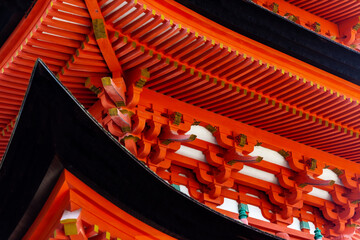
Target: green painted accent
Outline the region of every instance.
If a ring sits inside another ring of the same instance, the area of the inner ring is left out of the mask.
[[[176,189],[176,190],[180,191],[180,186],[176,184],[172,184],[170,185]]]
[[[301,221],[300,224],[300,228],[303,229],[309,229],[310,231],[310,228],[309,223],[305,221]]]
[[[303,183],[302,183],[298,185],[300,186],[298,187],[302,188],[308,185],[309,184]]]
[[[136,44],[137,46],[136,42],[132,42],[131,45],[133,48],[136,48]]]
[[[243,93],[246,97],[247,93],[247,90],[245,89],[243,89]]]
[[[224,87],[225,86],[225,82],[223,81],[221,81],[221,86]]]
[[[289,109],[289,106],[286,105],[285,109],[288,113]]]
[[[182,65],[181,69],[182,71],[186,71],[186,66],[184,65]]]
[[[218,80],[217,78],[213,78],[213,83],[216,84]]]
[[[312,116],[312,121],[315,122],[316,121],[316,117],[314,116]]]
[[[246,219],[248,217],[247,212],[249,212],[248,205],[246,204],[241,203],[238,205],[239,213],[239,219]]]
[[[236,88],[236,92],[240,92],[240,89],[237,85]]]
[[[319,124],[322,124],[322,119],[319,119]]]
[[[254,145],[257,146],[261,146],[262,144],[262,142],[256,141],[258,142]]]
[[[325,121],[325,125],[327,128],[329,124],[328,121]]]
[[[340,126],[338,126],[338,131],[341,131],[342,129],[342,127]]]
[[[309,115],[308,112],[305,116],[305,120],[306,118],[308,121],[309,117]]]
[[[105,28],[105,24],[103,19],[94,19],[92,20],[94,33],[96,39],[103,39],[107,38],[106,30]]]
[[[247,219],[248,216],[247,215],[246,211],[244,209],[240,209],[239,214],[239,219]]]
[[[88,43],[90,40],[90,38],[87,34],[86,37],[85,41]]]
[[[323,236],[321,233],[320,229],[319,228],[315,228],[317,229],[313,232],[315,233],[314,239],[317,240],[321,240]]]
[[[260,102],[262,98],[261,95],[258,95],[258,99]]]
[[[275,100],[274,101],[273,99],[271,104],[272,104],[274,107],[276,103]]]
[[[176,69],[178,66],[178,62],[175,61],[173,65]]]
[[[85,47],[85,45],[83,41],[81,44],[81,49],[84,49]]]
[[[254,92],[251,92],[250,95],[251,98],[254,98]]]
[[[245,209],[246,212],[249,212],[248,205],[243,203],[239,203],[241,204],[238,204],[238,208],[240,212],[240,209]]]

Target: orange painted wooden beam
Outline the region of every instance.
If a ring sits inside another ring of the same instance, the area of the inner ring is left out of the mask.
[[[120,237],[123,239],[132,239],[141,236],[147,239],[175,239],[151,227],[125,212],[113,204],[97,193],[66,170],[64,170],[47,201],[31,227],[26,234],[23,239],[46,239],[50,237],[55,229],[59,226],[61,216],[64,210],[72,211],[81,208],[82,220],[88,223],[95,224],[101,229],[109,232],[114,236]]]
[[[190,106],[183,102],[155,92],[148,89],[144,89],[142,95],[142,101],[147,102],[151,102],[154,104],[167,108],[173,106],[173,108],[185,114],[193,115],[195,113],[197,121],[211,122],[213,124],[219,126],[232,126],[231,129],[238,129],[246,135],[253,136],[261,142],[272,149],[277,150],[283,149],[284,147],[289,151],[297,152],[306,155],[305,153],[310,153],[311,157],[318,159],[323,159],[330,164],[341,169],[359,169],[358,164],[333,155],[302,144],[265,131],[219,115],[199,108]],[[157,102],[154,102],[155,98]]]
[[[158,12],[162,13],[168,18],[172,19],[177,22],[189,27],[193,30],[214,40],[220,43],[224,43],[232,49],[238,49],[251,56],[256,59],[260,59],[267,63],[271,63],[276,66],[294,74],[317,83],[330,89],[332,89],[355,99],[360,99],[359,90],[360,87],[354,84],[348,82],[342,79],[287,55],[234,32],[220,25],[209,20],[202,16],[171,0],[152,1],[144,0],[143,2]]]

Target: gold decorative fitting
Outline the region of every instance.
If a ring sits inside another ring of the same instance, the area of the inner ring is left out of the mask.
[[[93,22],[93,28],[96,40],[97,39],[103,39],[107,38],[106,30],[105,28],[105,24],[103,19],[93,19],[92,24]]]

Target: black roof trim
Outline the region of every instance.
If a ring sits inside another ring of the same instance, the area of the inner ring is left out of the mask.
[[[19,239],[26,231],[38,213],[40,208],[47,198],[54,184],[54,178],[64,167],[100,194],[125,211],[159,230],[179,239],[281,239],[275,236],[238,222],[219,213],[205,206],[176,190],[164,181],[134,157],[114,138],[105,130],[98,123],[54,76],[41,61],[37,61],[30,82],[18,119],[0,169],[0,215],[3,221],[6,219],[6,224],[0,224],[0,239],[8,239],[11,234],[14,239]],[[30,213],[26,210],[30,206],[34,207],[37,203],[37,211]]]
[[[355,84],[360,85],[360,54],[353,50],[314,32],[288,20],[250,1],[244,0],[175,0],[178,2],[198,13],[230,29],[303,61],[347,80]]]

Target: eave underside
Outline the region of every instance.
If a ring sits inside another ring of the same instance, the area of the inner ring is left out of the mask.
[[[113,27],[114,35],[110,38],[113,50],[124,72],[139,68],[147,68],[151,76],[145,87],[196,106],[322,150],[356,162],[360,160],[359,152],[360,110],[357,98],[344,95],[323,85],[289,72],[246,54],[237,49],[231,48],[210,39],[154,12],[139,3],[128,3],[121,1],[101,1],[102,13],[107,23]],[[88,108],[96,102],[96,96],[83,86],[88,77],[92,78],[95,85],[99,83],[100,77],[112,75],[103,57],[103,53],[98,47],[91,29],[91,21],[84,2],[59,1],[48,6],[45,15],[34,23],[34,27],[18,47],[3,50],[4,58],[0,84],[2,96],[0,106],[0,125],[2,129],[1,145],[0,150],[3,154],[25,91],[34,61],[39,57],[45,61],[49,67],[72,92],[83,105]],[[42,15],[41,9],[38,5],[32,14]],[[265,53],[271,51],[264,46]]]
[[[80,179],[120,208],[129,213],[133,216],[165,233],[180,239],[204,238],[209,239],[280,239],[274,236],[245,225],[218,213],[179,192],[165,182],[131,155],[124,147],[97,123],[90,115],[54,77],[42,63],[38,61],[27,93],[7,152],[0,169],[0,192],[2,196],[0,203],[0,214],[8,222],[0,226],[0,235],[2,239],[8,239],[12,233],[12,240],[21,238],[34,220],[50,192],[63,168],[67,169]],[[31,211],[26,210],[31,207]]]

